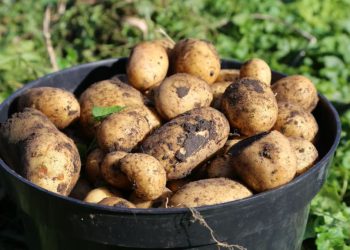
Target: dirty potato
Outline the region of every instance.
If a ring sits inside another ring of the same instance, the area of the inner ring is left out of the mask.
[[[303,173],[309,169],[314,163],[318,157],[318,152],[315,146],[310,142],[304,139],[300,138],[288,138],[293,149],[294,149],[296,157],[297,163],[297,167],[296,174],[299,175]]]
[[[227,81],[232,83],[239,79],[240,75],[240,71],[237,69],[221,69],[217,78],[215,81],[216,82],[227,82]]]
[[[134,204],[125,199],[118,197],[107,197],[98,202],[99,205],[101,205],[113,207],[133,208],[136,208]]]
[[[213,96],[213,99],[211,105],[213,107],[216,109],[221,110],[221,106],[222,96],[226,89],[232,82],[226,81],[222,82],[216,82],[210,85]]]
[[[242,78],[247,77],[256,79],[264,83],[269,86],[271,85],[271,76],[272,78],[271,70],[267,63],[263,60],[258,58],[254,58],[250,60],[249,60],[242,65],[240,71],[240,78]]]
[[[101,168],[100,170],[101,163],[105,155],[105,153],[99,148],[97,148],[95,149],[89,153],[86,160],[85,169],[86,174],[89,181],[94,184],[98,182],[101,178]]]

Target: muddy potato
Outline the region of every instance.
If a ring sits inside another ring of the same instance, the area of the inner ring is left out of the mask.
[[[39,87],[30,89],[20,96],[18,100],[18,111],[23,111],[27,107],[34,108],[40,111],[47,116],[56,127],[60,129],[64,129],[80,117],[80,107],[79,103],[73,94],[68,91],[62,89],[50,87]]]
[[[225,155],[218,156],[212,160],[207,168],[207,172],[208,178],[215,178],[224,177],[232,179],[237,177],[233,168],[232,157],[231,159],[230,155],[224,154]]]
[[[203,40],[193,39],[185,39],[180,41],[175,45],[173,53],[173,58],[172,60],[174,73],[185,73],[193,75],[198,77],[204,80],[209,84],[213,83],[217,78],[219,74],[221,65],[220,64],[220,60],[217,52],[215,48],[212,44],[208,42]]]
[[[221,107],[228,119],[232,128],[238,129],[240,133],[249,136],[257,134],[271,129],[275,123],[277,118],[278,110],[276,99],[270,88],[265,84],[258,80],[251,78],[242,78],[228,87],[223,94],[222,99]]]
[[[268,65],[264,60],[258,58],[254,58],[250,60],[249,60],[242,65],[240,71],[240,78],[242,78],[247,77],[256,79],[270,86],[271,84],[271,76],[272,76],[270,67]]]
[[[212,205],[236,200],[241,199],[248,197],[252,195],[251,191],[241,184],[235,181],[229,179],[223,178],[214,178],[210,179],[206,179],[200,180],[186,184],[171,197],[169,201],[169,207],[195,207],[208,205]]]
[[[171,76],[165,79],[157,89],[155,96],[155,101],[156,107],[160,115],[164,118],[168,120],[172,119],[178,115],[195,108],[206,107],[210,106],[213,96],[210,88],[208,84],[203,80],[197,77],[187,74],[182,73],[178,73]]]
[[[101,205],[113,207],[119,207],[132,208],[136,208],[134,204],[125,199],[118,197],[107,197],[98,202],[99,205]]]
[[[227,82],[227,81],[232,83],[239,79],[240,75],[240,71],[237,69],[221,69],[217,78],[215,81],[216,82]]]
[[[293,149],[294,149],[296,157],[297,164],[297,168],[296,172],[298,176],[299,175],[303,173],[309,169],[313,164],[316,160],[318,156],[318,152],[315,146],[310,142],[304,139],[298,138],[288,138]]]
[[[95,131],[98,126],[101,123],[93,118],[92,111],[93,107],[103,107],[120,106],[124,107],[143,106],[144,102],[143,98],[140,92],[129,85],[124,83],[117,79],[112,80],[106,80],[98,82],[88,87],[80,96],[79,101],[81,106],[81,110],[80,123],[82,128],[86,135],[92,137],[95,135]]]
[[[299,106],[290,103],[282,102],[278,104],[279,110],[277,120],[274,126],[274,129],[279,131],[283,134],[288,137],[299,137],[311,141],[314,139],[318,131],[318,125],[315,119],[312,114],[304,110]]]
[[[213,96],[213,100],[212,101],[211,106],[219,110],[221,109],[221,104],[222,96],[226,89],[232,82],[226,81],[224,82],[216,82],[210,85]]]
[[[127,190],[131,190],[132,186],[131,182],[130,182],[125,174],[121,171],[119,161],[124,157],[128,154],[128,153],[121,151],[113,151],[115,152],[108,153],[104,158],[101,164],[101,173],[105,181],[114,187],[120,189]]]
[[[100,187],[98,188],[92,189],[86,196],[84,200],[86,202],[93,203],[97,203],[104,199],[104,198],[116,196],[107,188],[105,187]]]
[[[101,174],[101,168],[100,170],[101,163],[105,155],[105,153],[99,148],[97,148],[95,149],[89,153],[86,159],[85,170],[87,177],[90,182],[94,184],[101,180],[102,175]]]
[[[244,182],[248,187],[257,192],[261,192],[278,187],[287,183],[293,179],[296,173],[296,158],[295,153],[289,142],[288,138],[279,132],[274,130],[274,131],[262,133],[258,135],[243,140],[232,147],[229,153],[231,156],[234,170],[237,174]]]
[[[153,42],[142,42],[135,46],[130,54],[127,66],[127,74],[129,82],[132,86],[139,90],[144,91],[156,86],[165,78],[168,70],[169,65],[169,61],[168,57],[167,52],[163,46]]]
[[[0,149],[3,159],[19,173],[24,177],[33,183],[47,190],[67,196],[71,191],[75,185],[79,177],[81,165],[79,154],[76,146],[73,141],[57,129],[53,123],[41,112],[35,109],[29,108],[25,108],[22,112],[16,113],[4,123],[0,127]]]
[[[85,179],[83,178],[79,178],[79,179],[71,192],[69,196],[76,199],[80,200],[84,200],[84,199],[91,190],[93,189],[89,182]]]
[[[229,134],[229,125],[227,120],[223,114],[213,108],[207,107],[192,110],[180,115],[159,128],[144,140],[141,146],[142,152],[152,155],[159,160],[166,170],[168,180],[176,179],[180,179],[190,174],[195,167],[204,162],[217,152],[225,143]]]
[[[146,201],[138,197],[134,192],[130,195],[129,200],[131,202],[138,208],[142,208],[147,209],[145,208],[160,207],[164,207],[168,206],[166,204],[172,194],[172,191],[169,189],[167,188],[166,187],[161,195],[161,196],[154,200],[150,200]]]
[[[128,154],[120,160],[120,168],[125,174],[133,185],[135,192],[136,196],[144,200],[153,200],[158,198],[162,193],[166,185],[166,173],[163,167],[159,161],[155,158],[149,155],[141,153],[136,153],[132,154]]]
[[[272,89],[276,96],[278,102],[287,102],[292,103],[301,107],[307,111],[311,112],[316,106],[318,102],[318,98],[317,91],[313,83],[309,79],[304,76],[298,75],[288,76],[283,78],[276,82],[272,85]]]

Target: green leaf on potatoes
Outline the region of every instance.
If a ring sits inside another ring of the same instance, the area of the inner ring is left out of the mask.
[[[125,109],[127,107],[123,106],[116,106],[102,107],[96,106],[92,108],[92,113],[94,120],[98,121],[102,121],[104,119],[108,116],[114,113],[117,113]]]

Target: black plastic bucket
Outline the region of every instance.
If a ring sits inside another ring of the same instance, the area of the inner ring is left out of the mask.
[[[6,190],[20,208],[27,235],[28,243],[32,250],[67,250],[74,249],[96,250],[119,249],[161,249],[165,248],[178,249],[217,249],[217,245],[209,230],[193,219],[191,212],[187,209],[140,209],[110,208],[86,203],[67,197],[63,197],[47,191],[34,185],[13,171],[7,164],[0,160],[0,177]],[[197,209],[209,225],[213,229],[218,240],[253,250],[269,250],[300,249],[309,211],[309,204],[324,183],[329,166],[340,138],[341,126],[337,112],[326,98],[320,95],[320,100],[314,114],[320,126],[318,145],[320,159],[314,167],[285,186],[255,195],[249,198],[217,205],[201,207]],[[0,105],[0,121],[4,122],[12,111],[11,103],[26,89],[39,86],[54,86],[64,88],[79,95],[87,86],[97,81],[109,78],[116,74],[125,73],[126,59],[111,59],[79,66],[52,74],[46,76],[26,85],[15,93]],[[240,64],[230,60],[223,60],[222,64],[223,68],[239,68]],[[278,73],[273,73],[273,82],[284,76]]]

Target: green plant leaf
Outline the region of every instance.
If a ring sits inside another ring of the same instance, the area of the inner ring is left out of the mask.
[[[92,108],[92,113],[94,120],[98,121],[102,121],[104,119],[108,116],[114,113],[117,113],[121,111],[127,107],[123,106],[116,106],[102,107],[96,106]]]

